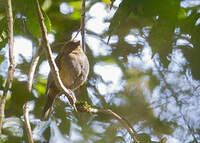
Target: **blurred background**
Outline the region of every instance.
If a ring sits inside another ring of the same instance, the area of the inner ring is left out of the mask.
[[[87,82],[79,89],[75,93],[79,100],[87,101],[91,105],[103,109],[109,108],[127,119],[132,126],[137,132],[137,138],[143,143],[159,143],[163,139],[167,139],[166,143],[196,143],[200,142],[200,53],[200,0],[101,0],[86,0],[86,53],[89,59],[90,65],[90,70]],[[28,93],[27,84],[28,74],[31,61],[36,52],[40,37],[40,32],[33,0],[12,0],[14,23],[14,53],[16,64],[13,84],[8,96],[5,111],[5,118],[3,126],[3,134],[1,138],[1,143],[17,143],[28,142],[23,123],[23,106],[28,100],[31,106],[30,119],[34,140],[37,143],[43,142],[58,143],[129,143],[133,142],[131,137],[126,130],[116,120],[104,115],[93,115],[86,113],[74,113],[66,97],[62,96],[55,101],[54,108],[54,112],[52,118],[47,122],[41,122],[39,118],[45,102],[45,93],[48,73],[50,69],[43,50],[40,54],[40,58],[35,73],[32,93]],[[81,13],[81,0],[40,0],[48,32],[48,37],[55,58],[64,43],[73,38],[76,34],[80,27]],[[8,55],[7,22],[4,1],[0,0],[0,95],[2,95],[9,65]],[[81,39],[80,33],[75,39]]]

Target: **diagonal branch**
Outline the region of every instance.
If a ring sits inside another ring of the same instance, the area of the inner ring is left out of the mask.
[[[125,129],[126,127],[126,129],[129,133],[133,139],[136,143],[140,143],[139,142],[136,137],[136,132],[131,126],[128,121],[116,113],[109,109],[106,110],[96,109],[96,114],[97,113],[101,113],[109,115],[120,122]],[[95,113],[94,110],[95,112],[94,108],[92,111]]]
[[[82,42],[82,46],[84,53],[86,51],[85,46],[85,0],[82,0],[82,9],[81,22],[81,32]]]
[[[70,90],[66,89],[61,80],[59,76],[59,72],[54,60],[53,61],[51,49],[47,39],[47,31],[46,27],[44,23],[44,18],[42,14],[38,0],[36,0],[37,4],[38,21],[40,25],[40,27],[42,38],[42,43],[45,48],[46,56],[48,60],[51,70],[51,71],[53,74],[54,79],[58,88],[62,90],[66,95],[68,98],[68,99],[73,106],[76,111],[77,111],[76,106],[80,112],[82,111],[91,113],[96,114],[103,113],[111,116],[115,119],[116,119],[125,127],[132,137],[135,142],[138,143],[140,143],[139,142],[136,137],[136,133],[128,122],[128,121],[123,118],[117,114],[110,110],[104,110],[93,108],[89,106],[89,108],[86,104],[87,107],[85,109],[84,105],[81,104],[83,103],[76,102],[76,98],[72,95]],[[82,46],[84,46],[84,36],[85,12],[85,0],[83,0],[82,7],[82,19],[81,24],[82,42]]]
[[[6,101],[7,94],[10,87],[11,87],[14,73],[14,67],[15,63],[13,53],[14,38],[13,35],[13,20],[12,9],[11,0],[7,0],[6,6],[6,10],[8,23],[8,37],[9,53],[9,58],[10,66],[9,66],[7,78],[4,90],[3,95],[1,99],[0,106],[0,136],[2,132],[2,122],[4,117],[4,113]]]
[[[35,72],[36,67],[38,63],[40,54],[42,50],[42,43],[41,40],[36,50],[36,52],[32,60],[28,76],[28,89],[30,93],[32,89],[33,80]]]
[[[78,111],[82,112],[86,112],[94,114],[98,114],[102,113],[110,116],[115,119],[119,121],[124,128],[128,131],[135,143],[139,143],[141,142],[137,139],[136,135],[137,135],[135,130],[132,128],[130,124],[126,119],[114,112],[110,109],[100,109],[94,108],[87,104],[89,103],[85,102],[80,102],[78,103],[77,101],[77,107]]]
[[[77,111],[75,106],[76,100],[75,96],[73,96],[72,92],[65,87],[62,82],[59,76],[59,71],[55,62],[52,57],[52,53],[47,37],[47,31],[46,27],[44,23],[44,18],[42,13],[40,7],[38,0],[36,0],[37,8],[38,20],[40,27],[41,34],[42,40],[42,45],[43,45],[45,49],[46,57],[48,60],[50,67],[51,71],[53,74],[54,80],[57,86],[67,97],[73,107],[74,107],[75,111]]]

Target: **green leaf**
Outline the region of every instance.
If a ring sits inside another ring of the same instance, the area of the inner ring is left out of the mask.
[[[74,8],[74,12],[70,15],[71,19],[76,20],[80,19],[81,17],[81,12],[82,2],[80,1],[75,1],[67,3]]]
[[[27,19],[26,23],[29,30],[34,36],[39,38],[41,37],[40,32],[40,27],[38,21],[38,20],[35,9],[30,9],[28,12],[27,17]],[[47,32],[50,32],[51,30],[51,22],[49,18],[45,12],[43,11],[42,11],[44,18],[44,22],[46,26],[47,30]]]
[[[82,2],[80,1],[72,1],[67,3],[71,6],[73,6],[75,12],[76,11],[80,11],[82,6]]]
[[[187,11],[186,13],[185,9],[181,8],[178,12],[178,19],[183,19],[187,17]]]
[[[51,32],[51,22],[47,14],[43,11],[42,12],[44,17],[44,21],[47,29],[47,32]]]
[[[37,90],[38,94],[38,95],[42,95],[45,94],[46,90],[46,86],[45,86],[42,84],[39,83],[35,85],[35,89]]]
[[[111,4],[110,3],[110,0],[102,0],[102,2],[103,2],[107,5]]]
[[[112,63],[112,64],[116,63],[116,60],[111,56],[100,56],[97,58],[97,61],[100,61],[98,62],[102,61],[106,63]]]
[[[0,35],[2,35],[3,31],[6,31],[7,29],[7,21],[6,17],[2,17],[4,18],[1,18],[0,23]]]
[[[45,79],[44,79],[40,77],[37,79],[39,83],[46,85],[47,81],[46,77]]]
[[[47,79],[44,79],[40,77],[37,78],[38,83],[35,85],[35,87],[36,91],[37,89],[38,95],[42,95],[45,94],[46,91],[46,87]]]
[[[2,63],[4,59],[4,55],[0,55],[0,65]]]
[[[40,29],[36,13],[34,9],[30,9],[27,14],[27,18],[26,22],[28,30],[33,34],[31,35],[35,35],[34,36],[39,38],[40,37],[41,37],[40,33]]]
[[[72,20],[77,20],[81,18],[81,12],[79,11],[75,11],[77,12],[74,12],[70,15]]]
[[[8,39],[9,38],[2,39],[2,37],[0,37],[0,51],[4,46],[5,48],[6,43],[7,45]]]

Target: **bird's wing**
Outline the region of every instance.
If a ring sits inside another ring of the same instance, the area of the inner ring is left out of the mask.
[[[62,57],[64,56],[64,52],[60,52],[62,53],[59,53],[55,60],[55,62],[59,70],[61,69],[62,65]]]
[[[54,83],[54,78],[51,71],[50,71],[48,76],[48,80],[47,84],[46,95],[48,91],[51,86],[55,86],[53,85]],[[64,53],[62,52],[59,54],[58,55],[55,60],[55,62],[59,70],[61,69],[62,65],[62,58]]]
[[[46,94],[48,94],[49,89],[51,86],[53,82],[53,76],[51,72],[49,72],[48,77],[47,86],[45,95]]]

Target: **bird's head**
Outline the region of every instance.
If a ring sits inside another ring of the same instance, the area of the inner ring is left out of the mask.
[[[64,50],[68,52],[71,52],[75,50],[80,50],[81,48],[80,41],[78,40],[71,40],[67,42],[64,46]]]

